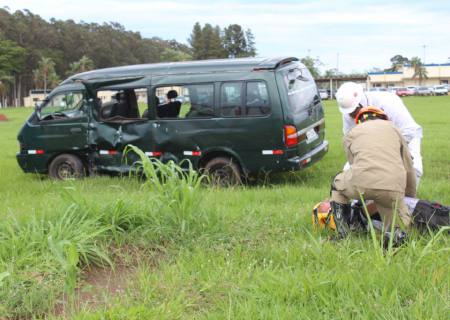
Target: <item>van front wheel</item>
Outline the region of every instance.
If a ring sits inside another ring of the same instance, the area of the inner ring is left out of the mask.
[[[218,157],[212,159],[208,161],[204,168],[205,173],[209,176],[212,184],[225,187],[238,185],[242,183],[241,176],[241,172],[239,167],[232,159],[223,157]]]
[[[54,160],[50,163],[49,170],[49,176],[55,179],[64,180],[82,178],[85,174],[85,169],[81,159],[74,155],[70,154],[62,154],[53,159]]]

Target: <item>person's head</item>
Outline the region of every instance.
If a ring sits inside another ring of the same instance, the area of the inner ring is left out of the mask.
[[[356,110],[362,108],[361,102],[364,93],[362,86],[356,83],[352,82],[346,82],[341,85],[336,93],[336,100],[339,105],[339,109],[342,114],[347,114],[354,118],[355,118],[359,110]]]
[[[368,120],[374,120],[379,119],[384,120],[388,120],[386,113],[382,110],[378,108],[371,106],[367,106],[369,107],[359,107],[359,110],[357,114],[354,118],[356,124],[359,124]]]
[[[126,100],[126,95],[124,91],[120,91],[116,93],[115,97],[118,102],[122,102],[122,101]]]
[[[169,101],[178,97],[178,94],[176,90],[170,90],[169,92],[168,90],[167,97]]]

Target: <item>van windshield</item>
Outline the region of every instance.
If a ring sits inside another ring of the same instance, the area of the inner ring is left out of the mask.
[[[310,72],[305,68],[295,68],[287,71],[284,75],[284,82],[287,89],[289,106],[292,112],[296,113],[300,112],[305,109],[312,104],[314,100],[317,95],[317,88],[313,78]]]
[[[83,104],[83,93],[80,91],[76,92],[72,91],[65,91],[54,95],[45,102],[40,111],[40,115],[41,119],[47,120],[64,117],[67,118],[73,118],[81,116],[83,112],[81,108]]]

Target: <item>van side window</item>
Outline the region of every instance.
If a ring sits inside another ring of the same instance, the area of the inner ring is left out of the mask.
[[[85,115],[85,112],[82,107],[84,103],[83,97],[83,93],[79,91],[80,92],[65,92],[57,94],[53,96],[45,103],[41,109],[40,114],[40,120],[53,120],[67,118],[75,118],[80,117]]]
[[[221,85],[220,108],[222,117],[235,117],[258,116],[266,115],[270,113],[270,106],[267,86],[265,82],[261,81],[251,81],[247,82],[226,82]],[[243,88],[245,84],[245,97],[243,103]]]
[[[220,104],[221,115],[225,117],[230,117],[243,116],[242,93],[243,82],[226,82],[221,85]]]
[[[266,83],[262,81],[254,81],[250,82],[247,82],[246,87],[246,116],[259,116],[269,114],[270,112],[269,98]]]
[[[97,97],[96,101],[97,107],[100,111],[100,119],[107,121],[118,121],[134,119],[140,119],[142,113],[142,119],[147,117],[148,108],[147,89],[145,88],[125,88],[123,89],[115,89],[101,90],[97,91]]]
[[[207,118],[215,116],[214,107],[214,84],[194,84],[158,87],[155,91],[156,111],[157,118],[164,119],[204,118]]]

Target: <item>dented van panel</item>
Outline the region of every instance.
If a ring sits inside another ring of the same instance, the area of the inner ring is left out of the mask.
[[[137,155],[125,152],[127,145],[135,145],[150,157],[157,158],[164,162],[172,160],[187,167],[189,161],[196,170],[202,168],[215,158],[227,159],[236,164],[242,175],[265,171],[299,170],[319,160],[328,151],[328,144],[325,140],[324,114],[320,98],[314,81],[305,67],[295,58],[285,57],[269,59],[259,58],[203,61],[132,66],[96,70],[76,75],[66,80],[50,94],[45,103],[27,121],[19,134],[20,151],[17,155],[18,163],[25,172],[48,172],[53,160],[63,154],[71,154],[79,158],[88,173],[105,172],[127,173],[137,159]],[[288,146],[286,139],[286,126],[295,126],[298,142]]]

